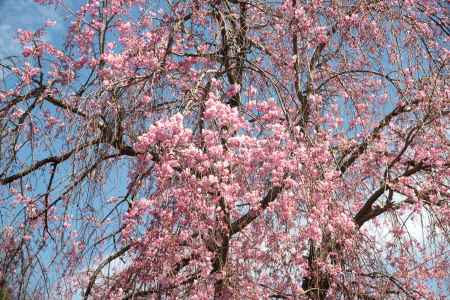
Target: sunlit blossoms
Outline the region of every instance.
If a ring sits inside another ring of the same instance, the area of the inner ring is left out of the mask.
[[[81,5],[60,1],[36,1],[65,15],[67,23],[46,22],[39,28],[18,30],[18,55],[1,60],[0,115],[0,293],[15,299],[448,299],[449,295],[450,157],[449,6],[442,1],[307,1],[293,0],[277,2],[246,0],[216,1],[107,1],[88,1]],[[47,31],[65,27],[64,42],[49,39]]]

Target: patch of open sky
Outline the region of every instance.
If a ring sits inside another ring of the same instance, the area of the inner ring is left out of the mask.
[[[34,31],[39,28],[48,20],[55,20],[57,25],[49,29],[43,39],[61,48],[64,44],[65,34],[68,25],[64,17],[68,12],[59,8],[38,5],[31,1],[7,1],[0,2],[0,8],[10,11],[0,21],[0,35],[3,39],[3,45],[0,49],[0,57],[9,62],[13,59],[21,60],[21,47],[16,38],[18,29]],[[114,205],[105,205],[106,200],[114,196],[122,195],[126,193],[128,181],[127,177],[130,166],[128,161],[124,160],[122,162],[114,165],[110,170],[109,176],[103,178],[102,189],[88,189],[81,191],[74,191],[74,193],[93,193],[87,196],[87,200],[95,215],[104,216],[112,209]],[[18,152],[18,160],[32,163],[36,161],[66,150],[67,143],[63,134],[60,139],[46,140],[37,141],[48,146],[44,147],[38,147],[39,151],[33,151],[33,147],[29,143]],[[11,207],[12,197],[5,199],[3,197],[0,210],[1,216],[1,231],[8,225],[17,226],[23,222],[23,216],[19,218],[20,212],[24,209],[22,205]],[[69,161],[58,165],[63,171],[54,177],[54,188],[49,195],[49,202],[53,201],[67,186],[61,183],[67,182],[67,177],[72,176],[73,166]],[[57,269],[51,267],[55,252],[52,246],[47,246],[39,255],[41,263],[48,268],[47,276],[51,283],[56,281],[61,274]],[[46,193],[49,178],[45,175],[50,173],[50,168],[44,168],[47,173],[39,174],[33,181],[32,193],[25,192],[26,196],[35,197]],[[75,221],[82,216],[86,217],[85,212],[74,206],[64,213],[73,217],[71,232],[82,232],[90,229]],[[58,114],[54,106],[44,103],[40,109],[33,113],[34,119],[40,119],[43,112],[47,110],[53,115]],[[42,279],[41,274],[37,273],[30,278],[31,287]],[[16,83],[16,79],[8,77],[3,81],[4,85],[11,87]],[[116,207],[116,212],[119,216],[127,209],[127,205]],[[87,248],[96,242],[96,235],[92,235],[87,241]],[[58,222],[52,223],[49,228],[51,232],[63,224]],[[81,2],[75,1],[68,4],[75,11]],[[9,188],[1,185],[0,189],[4,195],[9,195]],[[76,132],[83,128],[73,124],[69,132]],[[82,72],[79,82],[82,82],[87,74]],[[18,166],[10,171],[17,171],[27,166]],[[43,232],[35,232],[36,238]],[[114,232],[117,228],[105,229]],[[49,70],[44,68],[44,72]],[[42,124],[42,129],[46,126]]]

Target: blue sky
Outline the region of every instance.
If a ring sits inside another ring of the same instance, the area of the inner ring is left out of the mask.
[[[54,8],[41,6],[30,0],[0,0],[0,9],[3,13],[0,19],[0,39],[1,37],[0,57],[4,58],[6,56],[20,54],[20,46],[16,39],[18,29],[34,30],[46,22],[46,20],[53,20],[57,22],[56,26],[51,31],[47,38],[50,38],[56,41],[63,28],[63,16],[61,11],[56,11]]]
[[[46,6],[40,5],[31,0],[0,0],[0,9],[3,13],[0,19],[0,61],[10,56],[21,56],[21,47],[17,39],[17,33],[18,29],[34,31],[43,26],[46,21],[50,20],[56,22],[55,26],[46,31],[44,39],[49,41],[58,46],[63,44],[65,37],[67,26],[73,18],[62,8],[56,8],[52,6]],[[95,197],[107,199],[112,196],[122,196],[126,187],[127,182],[126,178],[127,170],[123,164],[120,164],[110,172],[114,173],[108,178],[104,186],[106,191],[101,195]],[[11,213],[0,225],[0,233],[1,231],[1,226],[9,223],[14,224],[15,222],[11,220],[15,214]],[[45,250],[44,255],[48,256],[42,260],[45,262],[53,256],[50,250]],[[68,2],[71,7],[79,7],[81,2],[80,0]],[[55,270],[51,270],[49,276],[52,281],[56,278],[53,272]],[[38,190],[45,190],[45,186],[38,185],[34,187]],[[47,153],[42,152],[42,155],[47,155]],[[0,194],[5,190],[0,189]],[[24,155],[30,154],[27,151]]]

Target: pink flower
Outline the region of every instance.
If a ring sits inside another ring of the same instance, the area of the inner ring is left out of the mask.
[[[48,20],[45,22],[45,26],[48,27],[54,27],[56,25],[56,21],[52,20]]]
[[[27,57],[31,55],[33,51],[31,48],[27,47],[23,49],[22,54],[24,57]]]
[[[238,84],[232,84],[227,91],[226,94],[228,97],[232,97],[238,94],[241,88],[242,87]]]
[[[257,90],[254,86],[250,86],[248,94],[250,98],[251,97],[252,97],[256,95],[257,91]]]
[[[31,41],[33,37],[33,33],[29,31],[25,31],[21,29],[20,29],[16,32],[18,32],[18,37],[19,41],[23,44],[27,43]]]

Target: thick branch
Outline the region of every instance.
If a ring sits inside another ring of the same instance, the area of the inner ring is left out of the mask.
[[[368,220],[378,215],[380,214],[374,214],[374,210],[372,209],[372,205],[377,201],[379,197],[384,194],[388,187],[387,185],[383,184],[380,188],[375,191],[367,200],[363,207],[360,209],[353,219],[356,224],[360,227]]]
[[[379,188],[367,199],[364,205],[358,212],[353,219],[356,224],[360,227],[366,222],[374,218],[388,210],[392,208],[396,208],[390,200],[392,200],[392,192],[387,184],[383,182]],[[400,176],[390,182],[395,183],[401,178],[410,176],[416,174],[417,172],[430,170],[435,166],[422,163],[418,163],[412,168],[407,170]],[[390,199],[386,205],[382,207],[373,207],[373,204],[388,190],[390,190],[389,199]],[[450,167],[450,163],[441,166],[444,167]]]
[[[260,207],[257,209],[252,209],[247,213],[243,216],[231,224],[231,230],[230,235],[233,235],[239,232],[247,226],[254,220],[268,207],[270,203],[274,201],[278,195],[282,191],[282,187],[276,186],[269,190],[267,194],[260,203]]]
[[[355,148],[350,149],[344,153],[340,161],[339,166],[341,173],[345,173],[348,168],[358,159],[360,155],[364,153],[368,146],[370,142],[374,140],[379,138],[381,132],[385,127],[389,125],[393,118],[405,112],[409,111],[409,105],[399,105],[381,121],[368,138],[363,142]],[[350,156],[345,160],[345,159],[349,154]]]
[[[89,283],[84,294],[84,300],[87,300],[95,283],[97,277],[100,273],[103,268],[109,264],[114,260],[120,257],[124,254],[129,250],[130,250],[132,246],[131,244],[126,246],[125,246],[117,252],[114,254],[110,256],[99,265],[90,278]]]
[[[0,185],[5,185],[25,176],[47,164],[51,163],[56,164],[60,163],[66,160],[75,153],[85,148],[98,143],[98,140],[95,140],[73,149],[58,156],[54,156],[48,157],[37,162],[25,169],[15,174],[5,178],[0,178]]]

